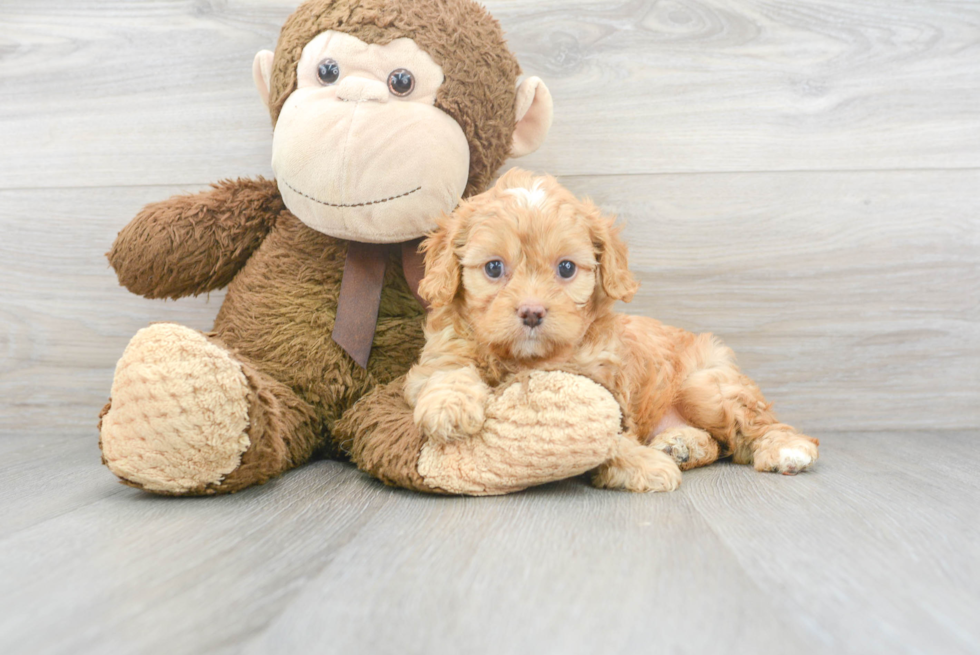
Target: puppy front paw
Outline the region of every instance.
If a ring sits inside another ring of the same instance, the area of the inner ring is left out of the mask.
[[[435,371],[424,378],[410,390],[406,387],[406,399],[412,404],[411,396],[415,396],[413,419],[425,437],[442,443],[474,435],[482,430],[485,420],[485,407],[490,390],[473,365],[455,369]],[[409,373],[409,382],[415,369]]]
[[[469,394],[454,390],[445,390],[439,393],[428,393],[420,397],[415,408],[414,419],[424,436],[434,440],[444,442],[471,436],[480,432],[485,422],[485,393]]]
[[[592,484],[598,488],[619,489],[635,492],[658,492],[673,491],[680,486],[682,474],[678,465],[671,456],[657,449],[634,443],[630,445],[622,445],[617,454],[597,469],[593,475]]]

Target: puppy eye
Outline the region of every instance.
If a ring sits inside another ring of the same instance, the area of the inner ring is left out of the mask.
[[[500,278],[503,272],[503,264],[501,260],[491,260],[485,264],[484,269],[487,276],[492,279],[496,279]]]
[[[415,82],[413,74],[406,69],[398,69],[390,73],[388,80],[388,87],[391,93],[396,96],[401,97],[407,96],[414,90]]]
[[[317,77],[321,84],[325,86],[336,83],[340,75],[339,65],[335,60],[328,58],[323,60],[318,64],[317,71]]]
[[[558,264],[557,268],[559,276],[564,279],[571,279],[575,274],[577,269],[576,264],[568,260],[563,260]]]

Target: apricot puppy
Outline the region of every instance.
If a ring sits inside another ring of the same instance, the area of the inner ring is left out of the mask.
[[[562,370],[588,376],[614,393],[623,410],[626,428],[617,452],[592,475],[595,486],[640,491],[670,491],[680,484],[681,470],[706,465],[728,455],[759,470],[794,474],[809,468],[818,456],[817,441],[778,421],[757,386],[737,369],[733,352],[710,334],[696,335],[648,318],[613,312],[615,300],[629,301],[638,287],[627,266],[628,254],[611,217],[605,217],[590,200],[580,200],[549,177],[511,169],[488,191],[464,201],[423,244],[426,272],[418,291],[432,306],[425,330],[426,342],[419,361],[408,374],[404,392],[420,428],[431,440],[461,439],[479,432],[484,420],[484,404],[491,387],[526,369]]]

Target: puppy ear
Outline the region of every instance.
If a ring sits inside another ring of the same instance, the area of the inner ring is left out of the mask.
[[[451,304],[454,299],[460,284],[461,270],[455,250],[455,242],[460,231],[462,220],[455,215],[448,216],[444,215],[439,221],[439,227],[423,241],[421,248],[424,253],[425,274],[418,287],[419,295],[434,308]]]
[[[626,244],[620,237],[621,228],[614,225],[614,218],[602,216],[598,209],[593,206],[591,211],[593,243],[597,251],[599,264],[599,275],[602,288],[608,297],[626,302],[630,301],[638,289],[639,285],[628,268],[628,250]]]

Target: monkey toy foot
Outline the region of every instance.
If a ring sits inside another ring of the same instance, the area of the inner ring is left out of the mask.
[[[153,492],[177,495],[198,492],[217,483],[239,466],[242,455],[249,447],[249,386],[241,366],[229,353],[197,331],[175,324],[161,323],[142,329],[133,337],[117,365],[111,391],[111,401],[104,412],[100,426],[100,443],[105,464],[126,483]]]

